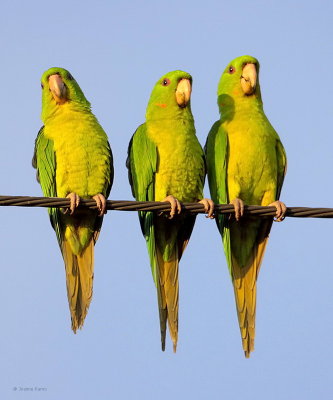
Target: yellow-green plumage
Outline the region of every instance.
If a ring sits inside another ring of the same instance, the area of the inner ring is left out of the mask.
[[[44,125],[37,136],[33,164],[37,171],[38,176],[44,195],[49,196],[65,197],[73,192],[83,198],[90,198],[100,193],[107,197],[110,191],[113,179],[112,155],[107,136],[90,109],[90,104],[84,96],[80,88],[69,72],[61,68],[51,68],[43,74],[42,79],[43,95],[42,118]],[[65,214],[58,209],[50,208],[49,212],[52,225],[56,232],[59,244],[65,263],[68,298],[71,314],[73,332],[82,327],[92,296],[94,265],[94,246],[100,230],[103,218],[95,211],[79,209],[72,215]],[[49,80],[51,76],[55,76],[64,84],[65,98],[57,100],[52,93]]]
[[[215,202],[222,203],[228,203],[237,198],[243,200],[246,205],[268,205],[279,199],[286,168],[286,157],[284,149],[276,132],[264,114],[259,84],[258,80],[250,92],[245,94],[241,81],[246,84],[244,77],[244,67],[248,64],[254,65],[256,69],[256,80],[259,69],[259,63],[255,58],[248,56],[243,56],[232,61],[222,74],[218,89],[218,103],[221,115],[221,119],[214,124],[207,138],[206,151],[209,184],[212,197]],[[238,221],[220,215],[217,219],[217,224],[223,239],[224,248],[233,284],[244,351],[247,358],[254,347],[256,300],[256,282],[272,223],[272,218],[263,218],[243,217]]]
[[[193,119],[177,119],[175,120],[164,120],[163,122],[154,120],[146,122],[147,131],[147,135],[158,148],[159,160],[159,166],[155,176],[155,201],[161,201],[170,193],[183,202],[190,202],[202,198],[202,181],[200,178],[203,173],[203,151],[195,135]],[[163,134],[160,133],[163,129]]]
[[[70,103],[60,106],[62,107],[61,114],[44,125],[44,134],[46,138],[54,142],[54,150],[58,156],[57,159],[56,182],[57,190],[59,197],[67,195],[71,190],[83,197],[90,197],[96,194],[105,191],[107,185],[105,179],[110,169],[110,153],[107,144],[107,136],[95,117],[92,113],[82,112],[75,112],[72,108]]]
[[[149,200],[162,201],[168,196],[172,195],[182,202],[193,202],[201,200],[205,174],[205,167],[202,149],[195,134],[194,122],[189,103],[181,107],[176,100],[175,93],[181,80],[192,82],[191,76],[183,71],[174,71],[167,74],[157,82],[152,92],[147,109],[146,122],[137,129],[130,142],[127,163],[133,194],[139,201]],[[162,349],[165,350],[166,325],[168,321],[170,335],[173,342],[175,352],[178,338],[178,312],[179,294],[178,271],[179,261],[188,242],[195,222],[195,216],[189,215],[177,215],[171,220],[167,216],[149,212],[139,214],[142,231],[145,236],[154,280],[157,290],[159,309]]]

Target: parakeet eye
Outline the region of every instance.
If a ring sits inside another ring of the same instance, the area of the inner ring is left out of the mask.
[[[44,89],[44,86],[42,82],[41,84],[41,88]]]
[[[235,72],[235,68],[232,66],[230,66],[228,72],[230,73],[228,74],[233,74]]]
[[[70,80],[74,80],[73,76],[69,73],[68,72],[67,78]]]
[[[170,80],[167,78],[165,78],[163,79],[161,84],[164,86],[168,86],[170,84]]]

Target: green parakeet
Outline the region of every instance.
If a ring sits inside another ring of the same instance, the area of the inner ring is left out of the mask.
[[[146,111],[146,122],[138,127],[129,144],[127,164],[133,195],[138,201],[167,201],[171,203],[171,212],[169,217],[151,212],[140,212],[139,216],[142,230],[147,245],[153,277],[157,290],[161,333],[162,351],[165,347],[166,325],[168,320],[169,330],[175,352],[177,347],[178,331],[178,264],[189,240],[197,216],[188,214],[179,214],[181,210],[180,202],[202,202],[210,217],[213,212],[213,204],[211,200],[203,199],[203,189],[205,177],[205,167],[204,154],[196,136],[193,118],[190,105],[192,78],[188,73],[181,71],[173,71],[164,75],[154,86]]]
[[[61,68],[49,68],[42,76],[41,82],[42,90],[42,116],[43,126],[38,133],[35,143],[33,165],[37,170],[37,178],[40,183],[45,196],[70,198],[70,209],[64,211],[57,208],[49,208],[50,221],[56,234],[65,264],[68,298],[73,332],[82,327],[92,297],[94,268],[94,245],[98,237],[106,207],[106,198],[109,194],[113,181],[113,162],[111,149],[106,134],[91,111],[90,103],[85,97],[78,84],[69,72]],[[92,198],[96,200],[97,210],[77,209],[81,197],[85,199]]]
[[[245,356],[249,357],[250,353],[254,348],[256,301],[256,282],[272,223],[274,218],[242,217],[244,204],[265,206],[273,205],[277,208],[276,219],[283,220],[286,209],[285,205],[278,201],[286,170],[286,154],[278,135],[264,113],[258,77],[259,71],[259,61],[249,56],[241,56],[230,62],[222,74],[218,87],[218,105],[221,119],[214,123],[209,133],[206,144],[206,154],[209,185],[212,198],[217,203],[232,203],[235,207],[235,218],[219,215],[216,220],[222,238],[227,261],[233,284],[240,328]]]

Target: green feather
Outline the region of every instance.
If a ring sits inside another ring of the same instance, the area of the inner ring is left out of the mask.
[[[215,122],[208,135],[206,146],[206,154],[209,186],[212,198],[217,203],[228,203],[236,198],[241,198],[248,205],[267,205],[279,199],[286,168],[286,157],[284,149],[278,135],[268,120],[264,112],[258,76],[259,72],[259,62],[252,56],[241,56],[230,62],[223,72],[218,85],[218,105],[221,116],[219,121]],[[216,222],[222,236],[224,248],[230,273],[234,286],[239,322],[241,330],[245,355],[249,356],[254,347],[254,328],[256,301],[256,282],[272,222],[272,218],[262,218],[244,217],[238,222],[231,218],[219,215]],[[244,82],[243,69],[248,63],[255,66],[257,82],[253,90],[246,93],[243,86]]]
[[[166,74],[158,80],[154,87],[149,100],[146,113],[146,122],[137,129],[131,140],[128,151],[127,167],[129,168],[129,178],[135,198],[140,201],[151,200],[157,200],[161,201],[168,196],[172,195],[182,202],[187,201],[198,201],[202,199],[205,174],[205,167],[204,154],[195,134],[194,122],[190,106],[189,95],[186,101],[182,101],[186,98],[184,85],[191,86],[192,78],[188,73],[181,71],[173,71]],[[162,347],[164,351],[166,326],[167,319],[175,351],[178,337],[178,263],[189,240],[195,221],[195,216],[182,214],[170,220],[165,216],[147,212],[140,212],[139,215],[142,231],[145,237],[154,281],[156,286],[159,308]],[[177,97],[181,91],[184,96]],[[184,93],[178,88],[183,86]]]
[[[57,197],[64,197],[74,192],[81,197],[89,198],[99,194],[108,197],[113,181],[113,161],[111,149],[105,133],[90,109],[90,104],[77,83],[70,73],[62,68],[51,68],[43,74],[41,82],[42,90],[42,118],[44,125],[40,130],[35,141],[33,165],[37,170],[37,178],[40,183],[44,196]],[[72,328],[74,332],[82,326],[92,297],[92,289],[94,265],[94,245],[98,237],[104,216],[99,216],[96,211],[84,209],[76,210],[73,215],[64,214],[59,208],[48,208],[52,226],[55,231],[65,264],[67,283],[67,291],[72,320]]]
[[[155,144],[148,138],[146,130],[146,124],[141,124],[132,137],[128,149],[128,157],[126,163],[129,174],[129,179],[131,186],[133,195],[137,201],[154,201],[154,177],[157,166],[157,150]],[[146,240],[154,282],[157,285],[155,245],[155,236],[152,212],[139,212],[139,218],[142,232]]]
[[[44,136],[44,127],[42,127],[38,133],[35,143],[34,155],[32,163],[33,167],[37,169],[37,179],[41,186],[45,197],[57,197],[56,184],[55,175],[56,177],[56,163],[55,154],[53,148],[53,142]],[[60,220],[59,208],[48,208],[48,212],[50,217],[50,221],[52,226],[55,231],[59,245],[61,248],[62,238],[62,232]]]

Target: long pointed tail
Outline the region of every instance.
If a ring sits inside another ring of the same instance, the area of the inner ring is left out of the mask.
[[[162,350],[165,351],[166,322],[168,321],[169,332],[173,343],[173,350],[176,352],[178,337],[178,320],[179,298],[178,264],[178,252],[176,246],[175,247],[169,261],[164,261],[163,257],[158,248],[156,249],[158,265],[158,280],[157,287],[161,334]]]
[[[89,245],[79,255],[75,255],[72,250],[68,241],[64,240],[62,247],[62,252],[65,263],[67,291],[73,331],[76,333],[77,329],[82,327],[91,301],[93,290],[94,260],[94,242],[91,238]]]
[[[248,267],[240,267],[236,259],[232,256],[232,276],[240,330],[245,357],[249,358],[250,354],[254,349],[255,327],[256,305],[256,283],[261,263],[268,239],[268,237],[253,248],[253,255]]]

